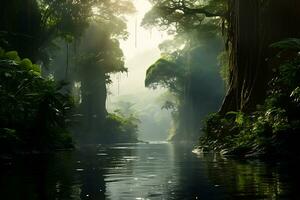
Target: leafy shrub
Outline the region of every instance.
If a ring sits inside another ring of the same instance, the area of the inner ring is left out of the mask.
[[[8,141],[19,148],[24,149],[44,150],[58,148],[70,147],[72,142],[70,138],[66,133],[66,120],[73,103],[68,93],[63,90],[64,83],[57,83],[50,78],[42,78],[39,65],[34,64],[28,59],[21,59],[15,51],[6,52],[0,48],[0,104],[2,105],[0,109],[0,137],[1,143],[8,143],[4,141]]]
[[[111,141],[118,142],[137,142],[138,140],[137,136],[138,130],[138,125],[140,122],[137,118],[132,115],[128,116],[128,117],[123,115],[120,113],[109,113],[106,119],[105,128],[107,132],[107,139]]]
[[[300,39],[288,39],[271,45],[280,50],[275,59],[280,66],[274,69],[274,78],[270,81],[269,86],[268,95],[263,105],[257,107],[257,111],[249,114],[238,112],[230,112],[223,116],[216,114],[211,115],[206,121],[204,131],[207,134],[199,140],[202,147],[206,145],[215,150],[225,150],[232,154],[244,155],[253,153],[266,155],[287,155],[291,152],[298,153],[297,142],[300,138],[299,132],[300,130],[300,120],[298,119],[300,115],[300,55]]]

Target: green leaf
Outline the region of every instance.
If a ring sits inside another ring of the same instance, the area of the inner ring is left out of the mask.
[[[300,51],[300,39],[296,38],[290,38],[283,40],[279,42],[273,43],[271,46],[271,47],[276,48],[283,50],[293,50]]]
[[[10,60],[20,61],[21,60],[19,56],[18,57],[18,52],[16,51],[10,51],[5,53],[5,58],[12,59]]]
[[[26,58],[24,59],[20,62],[20,65],[28,69],[32,69],[32,63],[30,59]]]

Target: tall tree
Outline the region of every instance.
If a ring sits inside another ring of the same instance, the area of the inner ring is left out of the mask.
[[[247,112],[253,111],[257,104],[263,103],[266,94],[267,84],[272,76],[272,69],[268,63],[268,58],[275,54],[268,48],[271,44],[284,38],[299,37],[300,28],[296,25],[300,22],[299,12],[300,2],[296,0],[280,0],[276,1],[266,0],[210,0],[198,1],[182,0],[178,1],[174,0],[166,0],[162,1],[152,0],[155,6],[146,16],[150,22],[166,27],[172,25],[176,31],[200,29],[202,25],[208,21],[212,20],[220,25],[227,40],[226,44],[229,55],[229,88],[220,111],[223,114],[232,110],[241,110]]]
[[[279,0],[275,1],[267,0],[230,0],[228,3],[228,14],[229,18],[227,20],[228,24],[227,35],[229,44],[228,49],[230,53],[230,78],[229,88],[222,107],[220,111],[223,114],[232,110],[239,110],[249,112],[255,109],[257,104],[263,103],[266,95],[267,84],[270,80],[272,76],[272,69],[268,58],[275,54],[269,47],[271,44],[285,38],[296,37],[300,37],[300,27],[296,24],[300,24],[300,1],[296,0]]]
[[[107,90],[106,85],[111,82],[110,77],[110,73],[123,72],[127,71],[124,65],[124,59],[122,50],[120,49],[119,42],[113,35],[116,32],[111,32],[110,29],[103,24],[95,24],[90,25],[90,26],[84,35],[78,49],[80,57],[76,66],[77,70],[73,70],[74,80],[81,83],[81,97],[80,110],[84,117],[84,126],[87,132],[92,133],[99,133],[103,127],[106,115],[107,115],[106,106]]]
[[[94,8],[94,14],[87,29],[78,42],[74,42],[77,50],[77,63],[71,68],[73,81],[81,83],[80,94],[81,101],[80,104],[80,111],[83,115],[83,125],[84,131],[91,134],[90,140],[96,139],[102,139],[99,133],[103,133],[107,115],[106,107],[107,89],[107,84],[111,84],[110,74],[114,73],[127,71],[124,65],[124,58],[122,50],[119,43],[119,39],[126,39],[128,34],[126,28],[126,24],[124,19],[124,15],[134,12],[134,6],[128,1],[109,1],[105,7]]]
[[[169,33],[176,35],[174,40],[170,42],[166,42],[161,45],[162,54],[162,58],[148,69],[145,84],[150,87],[155,87],[158,85],[168,88],[174,94],[177,100],[173,105],[169,100],[164,107],[174,109],[173,117],[175,132],[173,139],[178,141],[185,140],[192,140],[198,137],[199,131],[201,126],[199,122],[210,112],[215,111],[222,95],[222,82],[218,79],[217,60],[217,55],[221,52],[222,46],[221,38],[218,34],[220,29],[218,25],[222,20],[216,16],[223,15],[217,8],[212,9],[214,6],[198,1],[184,1],[167,0],[163,1],[152,1],[154,5],[153,9],[144,16],[143,25],[148,26],[158,26],[169,31]],[[218,4],[220,8],[223,6]]]

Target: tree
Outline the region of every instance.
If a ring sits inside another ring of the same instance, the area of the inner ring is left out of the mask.
[[[127,11],[129,12],[134,10],[134,9],[130,1],[124,0],[119,1],[101,0],[80,0],[76,1],[62,0],[14,0],[10,1],[1,2],[0,26],[0,36],[4,39],[1,45],[8,50],[17,50],[22,57],[30,57],[34,62],[39,61],[43,61],[46,65],[49,61],[49,50],[55,48],[54,41],[58,38],[62,38],[69,42],[73,38],[80,37],[89,24],[91,19],[96,15],[103,20],[107,20],[109,16],[113,13],[117,15]]]
[[[143,23],[145,25],[149,25],[154,24],[165,29],[167,29],[172,32],[184,32],[193,30],[197,29],[201,29],[202,25],[213,21],[217,21],[221,19],[220,17],[226,17],[226,0],[189,0],[162,0],[164,1],[156,0],[151,0],[153,7],[145,16]],[[210,18],[210,20],[207,19]]]
[[[292,24],[299,24],[300,20],[299,13],[300,2],[296,0],[282,0],[274,1],[266,0],[262,1],[256,0],[232,0],[227,2],[229,6],[228,14],[229,18],[227,20],[228,24],[227,35],[229,44],[228,49],[230,53],[230,81],[229,88],[221,109],[220,113],[224,114],[229,111],[233,110],[235,111],[240,110],[246,112],[250,112],[255,110],[257,104],[262,104],[266,96],[267,84],[272,77],[273,66],[269,59],[276,52],[268,47],[273,43],[283,39],[283,38],[300,37],[300,27]]]
[[[74,71],[74,81],[81,82],[81,97],[82,101],[79,108],[84,116],[84,125],[88,130],[88,132],[98,132],[103,128],[103,124],[107,114],[106,107],[107,90],[105,85],[111,82],[109,74],[119,72],[124,72],[128,70],[124,66],[123,52],[120,48],[118,40],[112,38],[112,33],[101,24],[92,24],[88,29],[82,38],[82,42],[79,46],[78,51],[81,52],[76,68],[78,69]]]
[[[75,43],[77,51],[77,62],[71,69],[72,82],[79,82],[81,86],[80,89],[80,95],[81,101],[79,107],[80,107],[80,111],[83,115],[83,121],[84,131],[90,133],[96,137],[88,137],[88,138],[92,140],[96,138],[101,140],[101,133],[105,127],[105,123],[107,116],[106,106],[107,90],[106,86],[111,83],[110,74],[127,71],[124,65],[124,58],[122,50],[119,43],[119,39],[127,39],[126,23],[124,21],[123,15],[128,14],[135,10],[129,6],[132,4],[123,4],[128,1],[120,1],[116,5],[115,1],[111,1],[109,9],[105,15],[100,10],[96,11],[87,29],[83,34],[79,42]]]
[[[163,108],[173,108],[173,124],[175,124],[175,133],[173,140],[181,141],[182,140],[192,140],[198,137],[200,126],[200,122],[206,114],[215,110],[220,98],[222,94],[222,82],[218,79],[217,60],[217,54],[221,51],[222,45],[221,39],[218,35],[219,29],[218,23],[222,20],[217,17],[221,13],[215,9],[213,10],[211,5],[197,1],[197,3],[190,1],[170,1],[153,1],[154,5],[153,9],[146,14],[142,24],[145,26],[158,26],[168,30],[170,33],[175,35],[174,40],[164,42],[160,46],[162,53],[162,58],[160,59],[147,70],[146,86],[154,88],[158,86],[162,86],[168,88],[175,96],[176,102],[167,101]],[[209,20],[206,16],[210,16]]]

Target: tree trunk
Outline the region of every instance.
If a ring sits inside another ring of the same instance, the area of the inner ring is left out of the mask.
[[[228,33],[230,57],[230,82],[229,89],[219,113],[224,114],[229,111],[242,111],[247,113],[255,110],[257,105],[263,103],[265,99],[268,83],[272,77],[272,67],[268,63],[268,59],[273,56],[275,52],[269,48],[270,44],[286,38],[296,37],[300,37],[300,19],[299,15],[300,11],[300,0],[229,0],[230,13],[228,21],[229,25]]]
[[[81,110],[84,117],[84,128],[86,132],[90,134],[92,140],[99,136],[102,130],[105,118],[107,114],[106,107],[106,102],[107,92],[105,80],[105,76],[104,72],[100,72],[100,70],[96,70],[98,66],[93,66],[91,70],[87,67],[86,74],[81,80],[82,87],[81,89],[82,93],[82,97]]]

